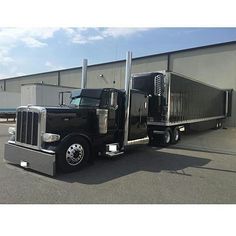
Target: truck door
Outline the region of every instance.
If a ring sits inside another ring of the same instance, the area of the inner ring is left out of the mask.
[[[111,133],[115,132],[115,130],[117,130],[119,126],[119,111],[118,106],[119,108],[118,101],[118,92],[114,90],[107,90],[109,91],[104,91],[102,97],[102,107],[108,109],[108,132],[112,132]]]
[[[130,109],[129,128],[129,133],[128,138],[129,142],[130,140],[141,139],[147,137],[147,126],[148,106],[148,98],[144,93],[133,90],[131,90],[130,103]]]

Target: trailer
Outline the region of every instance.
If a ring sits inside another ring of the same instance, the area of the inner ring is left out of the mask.
[[[149,95],[148,122],[148,134],[150,139],[150,143],[155,143],[159,142],[162,146],[166,146],[170,144],[176,144],[180,139],[180,132],[185,130],[196,124],[203,123],[207,124],[208,128],[212,127],[221,128],[223,120],[228,116],[230,116],[230,110],[231,90],[225,90],[214,87],[177,73],[165,71],[160,71],[158,72],[154,72],[135,74],[132,77],[132,88],[142,91]]]

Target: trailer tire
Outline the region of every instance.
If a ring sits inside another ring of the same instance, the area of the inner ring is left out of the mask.
[[[159,144],[163,147],[165,147],[171,144],[172,134],[172,130],[170,128],[166,128],[164,131],[164,134],[162,135],[161,144]]]
[[[175,144],[179,142],[178,141],[180,140],[180,133],[181,133],[178,127],[175,127],[172,132],[171,144]]]
[[[78,137],[73,137],[69,139],[62,143],[60,147],[57,151],[57,166],[59,170],[59,171],[64,172],[66,173],[75,171],[79,169],[83,166],[88,163],[90,156],[91,151],[90,150],[90,146],[86,139],[85,138],[76,136]]]
[[[218,127],[216,128],[221,129],[222,127],[222,121],[219,121],[218,123]]]

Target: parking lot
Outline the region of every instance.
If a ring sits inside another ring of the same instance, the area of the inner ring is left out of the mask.
[[[4,143],[8,140],[8,131],[9,124],[5,123],[0,123],[0,203],[236,203],[236,157],[230,149],[230,153],[223,153],[212,150],[199,151],[183,147],[190,139],[185,137],[182,141],[183,148],[179,145],[168,148],[161,148],[145,146],[139,146],[134,148],[130,148],[124,156],[117,158],[110,159],[102,158],[97,158],[94,164],[87,167],[77,172],[68,174],[61,174],[53,178],[6,163],[3,160]],[[209,131],[208,134],[216,139],[219,131]]]

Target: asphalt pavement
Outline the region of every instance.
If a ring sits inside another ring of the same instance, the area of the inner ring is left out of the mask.
[[[151,147],[144,145],[137,146],[129,149],[125,155],[111,159],[103,158],[97,158],[94,164],[86,167],[80,171],[68,174],[60,174],[53,178],[41,174],[30,170],[25,170],[20,167],[6,163],[3,159],[4,148],[4,144],[8,139],[7,131],[9,126],[8,124],[0,124],[0,203],[107,203],[204,203],[236,203],[236,156],[234,155],[202,151],[195,151],[172,147],[173,148],[163,148]]]

